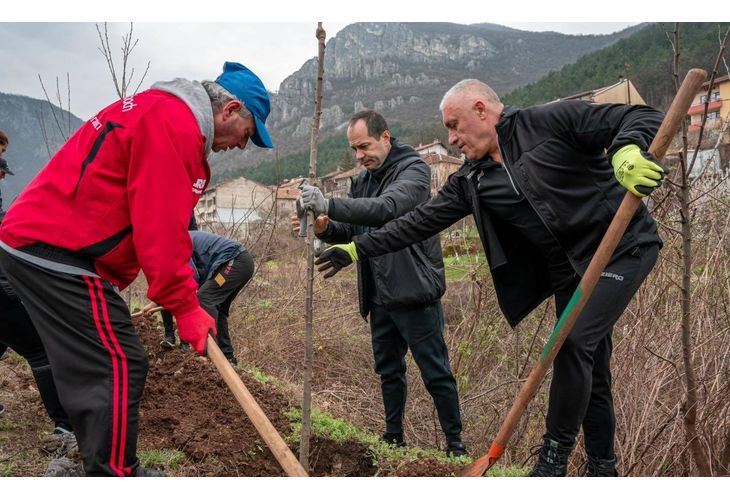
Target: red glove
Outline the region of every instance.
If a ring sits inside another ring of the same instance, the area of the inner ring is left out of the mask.
[[[215,320],[202,308],[199,306],[190,312],[176,316],[178,331],[180,340],[189,343],[200,355],[205,355],[205,348],[208,334],[210,333],[215,337],[217,334]]]

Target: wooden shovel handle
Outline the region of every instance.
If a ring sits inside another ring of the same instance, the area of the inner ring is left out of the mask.
[[[151,309],[146,312],[147,315],[164,310],[163,306],[158,306]],[[139,317],[145,315],[145,311],[143,310],[131,314],[131,318],[134,318]]]
[[[206,342],[206,353],[232,392],[238,402],[268,447],[287,475],[291,477],[307,477],[308,475],[269,420],[218,346],[213,338],[209,335]]]

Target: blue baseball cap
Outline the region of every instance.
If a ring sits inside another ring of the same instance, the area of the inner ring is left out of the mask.
[[[261,80],[250,70],[241,64],[233,62],[225,62],[222,73],[215,81],[240,100],[253,115],[256,128],[255,134],[251,138],[252,142],[259,147],[266,148],[273,148],[273,143],[265,126],[265,122],[270,112],[270,103],[269,96]]]

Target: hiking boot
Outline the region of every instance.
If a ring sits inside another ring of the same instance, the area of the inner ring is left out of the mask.
[[[535,453],[539,453],[537,461],[528,476],[533,477],[562,477],[566,476],[568,459],[573,447],[564,446],[551,439],[544,439],[544,442]]]
[[[174,332],[165,332],[163,339],[160,343],[160,345],[166,348],[174,348],[175,344],[176,341]]]
[[[227,358],[231,365],[235,367],[238,365],[238,361],[236,357],[234,356],[230,356],[232,357]]]
[[[157,469],[147,468],[140,466],[136,469],[133,477],[165,477],[165,474],[161,471]]]
[[[403,438],[403,433],[393,433],[385,432],[381,437],[381,441],[389,445],[393,445],[397,447],[405,447],[406,444]]]
[[[41,447],[41,449],[50,455],[58,458],[74,456],[78,454],[78,444],[75,434],[71,431],[61,426],[57,426],[52,434],[44,438]]]
[[[82,463],[77,463],[67,458],[64,457],[51,460],[44,475],[47,477],[84,477],[85,475]]]
[[[457,457],[468,456],[468,452],[465,446],[461,440],[448,441],[447,445],[446,452],[448,456]]]
[[[618,477],[618,472],[616,466],[617,462],[615,458],[611,459],[599,459],[588,456],[585,468],[584,475],[588,477]]]

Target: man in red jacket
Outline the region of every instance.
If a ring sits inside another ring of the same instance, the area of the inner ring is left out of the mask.
[[[75,429],[86,475],[128,476],[160,475],[140,466],[136,453],[139,405],[149,362],[119,292],[133,281],[141,268],[149,283],[148,297],[175,315],[180,337],[203,355],[208,332],[216,334],[215,321],[199,305],[193,272],[188,263],[193,250],[187,228],[192,210],[209,182],[210,169],[206,158],[210,152],[246,147],[249,139],[259,147],[273,147],[264,123],[270,111],[269,97],[260,79],[243,65],[227,62],[216,82],[181,80],[155,83],[150,90],[117,101],[86,122],[57,153],[14,202],[0,227],[0,264],[30,314],[46,348],[61,399]]]

